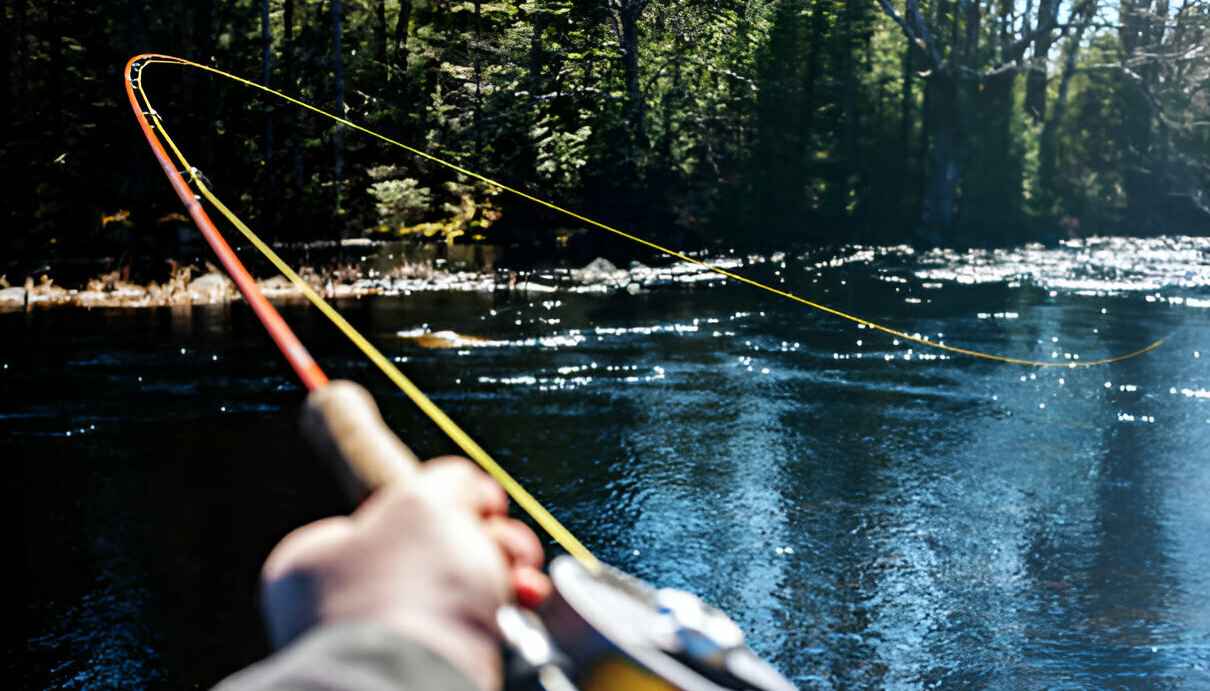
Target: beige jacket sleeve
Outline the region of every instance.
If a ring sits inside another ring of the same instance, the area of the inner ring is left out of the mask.
[[[473,683],[441,657],[385,628],[365,623],[344,623],[324,626],[300,638],[268,658],[241,671],[221,682],[213,691],[479,691]]]

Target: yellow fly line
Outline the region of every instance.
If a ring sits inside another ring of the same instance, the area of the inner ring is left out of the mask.
[[[951,353],[994,362],[1040,368],[1087,368],[1120,362],[1150,352],[1163,344],[1163,338],[1132,352],[1092,360],[1055,362],[1007,356],[955,346],[908,333],[814,301],[720,267],[598,221],[463,167],[431,153],[408,145],[349,120],[266,86],[214,67],[171,56],[159,56],[144,63],[160,63],[191,67],[217,75],[279,98],[331,120],[466,176],[480,181],[599,229],[606,231],[666,255],[697,266],[725,277],[834,316],[915,344]]]

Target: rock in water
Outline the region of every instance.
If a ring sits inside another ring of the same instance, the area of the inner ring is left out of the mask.
[[[259,286],[264,294],[269,297],[276,297],[302,293],[289,280],[282,276],[274,276],[268,279],[258,281]]]
[[[580,269],[572,270],[571,275],[576,282],[587,285],[606,283],[619,283],[628,273],[620,270],[616,266],[607,260],[599,257]]]
[[[229,297],[232,286],[230,279],[218,273],[208,273],[188,283],[188,291],[194,303],[207,302],[213,303],[223,301]]]
[[[598,257],[583,268],[582,271],[588,272],[605,273],[613,273],[619,270],[616,266],[606,259]]]
[[[405,338],[413,340],[421,347],[431,349],[441,349],[475,347],[490,344],[488,340],[480,337],[464,335],[448,330],[433,332],[426,332],[415,334],[399,334]]]

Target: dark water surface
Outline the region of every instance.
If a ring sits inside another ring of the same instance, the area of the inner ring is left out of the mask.
[[[1160,351],[1107,368],[1034,370],[910,350],[892,339],[741,286],[711,283],[631,295],[432,293],[351,302],[340,307],[603,559],[660,585],[686,587],[733,614],[757,648],[804,688],[1210,688],[1210,372],[1198,349],[1210,351],[1208,243],[1193,240],[1105,241],[996,254],[912,253],[892,248],[759,262],[741,269],[836,306],[953,344],[1038,359],[1095,358],[1170,337]],[[0,314],[0,451],[16,528],[8,567],[19,583],[3,675],[21,688],[204,688],[265,653],[255,607],[255,575],[270,546],[291,527],[341,509],[331,483],[297,440],[295,417],[302,393],[246,307],[236,306],[187,309],[11,312]],[[331,376],[359,379],[375,391],[388,419],[422,456],[453,449],[312,310],[295,305],[283,311]],[[396,333],[424,327],[494,339],[490,347],[427,351]]]

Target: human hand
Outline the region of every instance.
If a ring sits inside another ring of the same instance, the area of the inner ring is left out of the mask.
[[[282,646],[309,629],[325,623],[356,620],[379,623],[441,655],[486,691],[501,688],[501,665],[495,619],[497,609],[515,597],[522,605],[535,606],[550,592],[550,583],[540,570],[544,557],[538,537],[523,523],[507,517],[507,498],[500,486],[463,458],[445,457],[414,467],[412,458],[395,458],[407,478],[386,483],[349,516],[328,518],[293,531],[272,551],[263,568],[263,605],[273,644]],[[378,444],[376,453],[410,454],[395,438],[395,444]],[[342,408],[363,403],[342,400]],[[360,453],[342,446],[343,454]],[[360,389],[356,396],[370,400]]]

